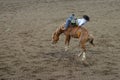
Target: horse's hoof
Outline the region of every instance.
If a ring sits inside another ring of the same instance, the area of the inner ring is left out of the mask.
[[[65,52],[68,51],[69,47],[66,46],[65,48]]]
[[[82,52],[78,54],[78,57],[81,57],[82,53]]]
[[[69,49],[65,49],[65,52],[69,51],[67,50]]]
[[[86,61],[82,61],[82,64],[85,66],[89,66],[89,63],[85,60]]]

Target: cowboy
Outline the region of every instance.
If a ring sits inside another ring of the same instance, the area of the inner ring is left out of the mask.
[[[90,20],[89,16],[85,15],[83,15],[83,18],[79,19],[78,18],[76,22],[78,22],[76,24],[80,27],[81,27],[87,23],[89,20],[90,22]]]
[[[72,14],[68,19],[67,17],[66,23],[64,27],[64,31],[65,30],[69,27],[70,24],[75,25],[76,23],[76,21],[75,14]]]
[[[90,22],[90,19],[88,15],[83,15],[83,18],[79,19],[75,18],[75,15],[73,13],[66,21],[65,27],[64,31],[65,30],[69,27],[70,24],[74,26],[75,25],[79,26],[80,27],[81,27],[87,23],[89,20]]]

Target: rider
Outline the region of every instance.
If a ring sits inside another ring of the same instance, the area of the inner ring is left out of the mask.
[[[79,19],[75,18],[75,14],[72,14],[66,21],[65,27],[64,31],[65,30],[69,27],[70,24],[74,24],[75,26],[75,24],[79,26],[80,27],[81,27],[87,23],[89,20],[90,22],[90,19],[88,15],[83,15],[83,18]]]

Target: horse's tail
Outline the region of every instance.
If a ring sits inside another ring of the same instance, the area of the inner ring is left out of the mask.
[[[88,39],[89,43],[94,46],[95,46],[94,41],[93,43],[94,39],[94,36],[91,34],[89,34]]]

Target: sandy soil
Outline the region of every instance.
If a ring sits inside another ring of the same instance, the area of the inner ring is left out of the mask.
[[[0,0],[0,80],[120,80],[120,0]],[[72,39],[71,44],[70,50],[67,52],[64,51],[64,37],[62,34],[58,44],[54,45],[51,45],[51,36],[55,29],[64,22],[69,15],[74,12],[79,19],[85,14],[89,15],[91,17],[91,21],[85,25],[89,32],[95,36],[95,41],[96,47],[92,47],[89,45],[87,45],[87,59],[90,64],[89,66],[83,66],[80,58],[75,55],[79,53],[79,48],[71,49],[75,46],[79,44],[77,39]]]

